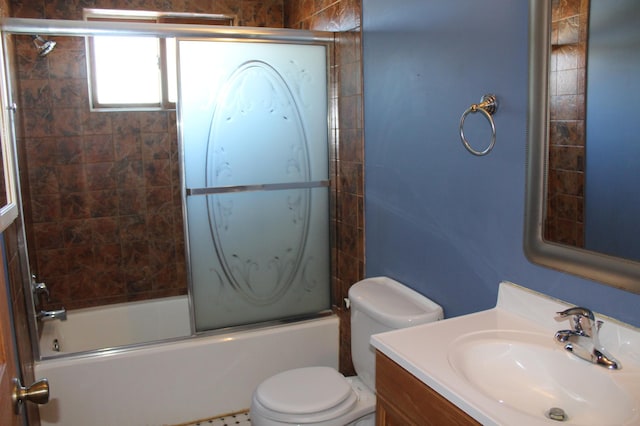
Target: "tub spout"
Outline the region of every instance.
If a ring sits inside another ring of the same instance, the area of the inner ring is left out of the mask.
[[[50,310],[52,311],[41,310],[36,316],[38,320],[44,321],[48,321],[58,319],[62,321],[66,321],[67,317],[67,311],[63,308],[59,310]]]

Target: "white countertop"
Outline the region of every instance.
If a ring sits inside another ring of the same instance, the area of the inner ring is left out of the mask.
[[[531,337],[539,340],[548,338],[553,351],[557,346],[558,356],[576,357],[554,341],[553,336],[557,330],[569,328],[568,322],[555,321],[556,312],[564,310],[571,305],[528,290],[511,283],[503,282],[500,286],[497,304],[493,309],[423,325],[374,335],[371,339],[372,345],[475,419],[484,425],[519,425],[580,424],[579,420],[560,422],[551,420],[543,416],[535,417],[493,399],[469,383],[462,375],[457,372],[450,359],[451,350],[461,337],[487,331],[522,336],[523,340]],[[636,407],[640,407],[640,333],[634,328],[596,314],[597,319],[605,319],[600,334],[601,343],[621,362],[623,368],[615,372],[581,360],[585,368],[593,368],[597,374],[609,374],[630,386]],[[640,413],[636,410],[630,424],[640,425]]]

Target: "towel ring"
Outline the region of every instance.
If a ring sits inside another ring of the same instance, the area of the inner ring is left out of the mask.
[[[481,103],[477,104],[472,104],[462,115],[460,121],[460,136],[463,144],[468,151],[474,155],[479,156],[483,156],[489,153],[494,148],[496,137],[496,133],[495,124],[492,116],[498,110],[498,101],[496,95],[492,94],[486,94],[481,99]],[[469,143],[464,134],[464,123],[468,114],[480,112],[486,117],[490,124],[492,133],[490,143],[487,148],[482,151],[475,150]]]

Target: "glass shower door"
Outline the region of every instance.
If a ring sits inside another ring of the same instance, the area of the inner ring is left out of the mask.
[[[262,42],[224,41],[182,39],[178,41],[179,116],[183,169],[190,285],[196,332],[294,317],[324,311],[330,307],[328,205],[327,72],[325,46]]]

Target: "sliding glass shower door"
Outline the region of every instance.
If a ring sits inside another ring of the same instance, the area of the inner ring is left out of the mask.
[[[182,157],[191,299],[197,331],[201,331],[295,317],[325,310],[330,307],[328,205],[327,76],[326,47],[322,45],[298,45],[285,43],[180,39],[178,43],[179,116]]]

